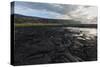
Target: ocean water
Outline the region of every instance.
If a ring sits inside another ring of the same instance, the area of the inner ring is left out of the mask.
[[[66,27],[63,29],[69,29],[70,31],[77,32],[84,32],[84,34],[92,35],[93,36],[97,36],[97,28],[83,28],[71,27]]]

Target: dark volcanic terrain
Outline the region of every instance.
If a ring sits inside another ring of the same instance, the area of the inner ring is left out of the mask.
[[[14,42],[15,40],[14,49],[14,65],[22,65],[26,64],[24,65],[31,64],[41,64],[56,63],[73,62],[77,62],[81,61],[79,62],[86,61],[93,61],[97,60],[97,36],[92,37],[86,36],[87,35],[83,33],[84,31],[75,32],[74,30],[74,32],[66,29],[58,28],[41,28],[23,27],[19,28],[21,27],[15,27],[15,31],[14,32],[15,34],[15,38]],[[83,35],[80,35],[81,34]]]

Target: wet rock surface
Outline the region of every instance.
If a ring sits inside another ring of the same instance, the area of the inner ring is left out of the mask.
[[[85,34],[81,35],[79,35],[83,33],[81,32],[73,32],[68,30],[52,28],[40,28],[42,29],[38,28],[15,28],[15,38],[14,42],[15,40],[14,49],[14,63],[15,65],[19,65],[36,64],[42,64],[53,63],[57,63],[74,62],[90,61],[94,61],[97,60],[97,38],[96,36],[92,37],[86,36]],[[76,35],[78,36],[75,36]]]

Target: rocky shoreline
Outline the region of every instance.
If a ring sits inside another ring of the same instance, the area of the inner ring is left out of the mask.
[[[15,65],[19,65],[36,64],[40,64],[57,63],[74,62],[91,61],[96,61],[97,59],[97,36],[93,36],[91,37],[86,35],[88,34],[84,34],[84,31],[75,32],[74,30],[74,32],[66,29],[54,28],[26,28],[22,27],[24,28],[15,28],[15,32],[14,30],[15,35],[15,39],[14,42],[15,40],[14,49],[14,63]]]

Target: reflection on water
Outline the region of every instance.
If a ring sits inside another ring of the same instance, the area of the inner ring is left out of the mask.
[[[65,27],[65,29],[70,29],[68,30],[73,31],[77,32],[75,31],[80,32],[84,32],[86,34],[94,36],[97,36],[97,29],[95,28],[83,28],[71,27]]]

